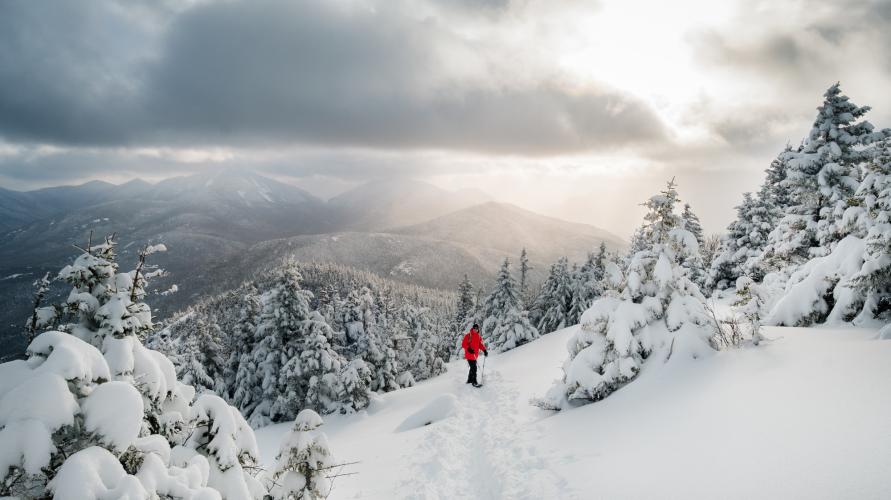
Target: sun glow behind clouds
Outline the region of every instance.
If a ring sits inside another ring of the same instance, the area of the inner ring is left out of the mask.
[[[603,82],[644,99],[654,107],[665,121],[681,138],[694,132],[679,126],[681,114],[707,90],[712,82],[706,73],[698,69],[690,49],[689,37],[691,33],[727,22],[734,11],[727,2],[700,0],[683,0],[671,2],[656,2],[641,0],[610,0],[600,3],[600,9],[591,8],[574,12],[559,21],[565,28],[554,41],[556,62],[564,72],[580,82]]]

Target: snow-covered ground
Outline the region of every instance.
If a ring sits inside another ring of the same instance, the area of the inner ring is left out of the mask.
[[[359,416],[327,416],[324,427],[339,462],[361,461],[347,470],[359,474],[337,478],[331,498],[396,498],[439,499],[546,498],[775,499],[891,499],[891,341],[875,340],[876,330],[765,328],[766,335],[774,340],[758,347],[723,352],[706,359],[667,363],[649,362],[638,379],[601,402],[556,414],[530,406],[529,398],[542,395],[558,375],[573,327],[546,336],[519,349],[488,357],[485,388],[475,389],[464,384],[466,373],[464,362],[449,364],[449,373],[410,388],[385,395]],[[279,441],[290,425],[281,423],[256,432],[266,466],[273,464]]]

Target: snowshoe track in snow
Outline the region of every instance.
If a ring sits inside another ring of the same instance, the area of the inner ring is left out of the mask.
[[[410,465],[397,491],[406,493],[399,497],[413,500],[452,499],[515,499],[576,498],[566,490],[568,483],[551,467],[560,459],[529,444],[538,432],[533,422],[523,422],[517,416],[516,406],[520,393],[494,369],[486,375],[486,384],[481,389],[455,382],[454,393],[458,400],[452,415],[423,428],[426,434],[414,452],[406,460]]]

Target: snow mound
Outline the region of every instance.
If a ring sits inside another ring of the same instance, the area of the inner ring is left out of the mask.
[[[797,326],[809,324],[823,317],[830,323],[840,323],[855,315],[861,305],[858,295],[852,289],[852,280],[862,267],[865,244],[860,238],[849,236],[839,242],[836,248],[828,255],[812,259],[791,275],[784,294],[777,302],[767,321],[770,324],[780,326]],[[829,295],[833,298],[832,303],[826,301]]]
[[[81,408],[85,416],[85,425],[87,430],[101,436],[104,442],[119,452],[123,452],[136,441],[142,424],[144,407],[141,395],[133,386],[127,383],[114,381],[98,385],[82,403]]]
[[[28,353],[32,356],[29,361],[36,369],[39,365],[40,370],[58,374],[67,380],[79,380],[85,382],[91,382],[110,379],[110,370],[101,352],[93,346],[67,333],[56,331],[49,331],[41,334],[32,341],[28,348]]]
[[[75,453],[64,462],[57,475],[50,484],[50,488],[54,493],[54,499],[61,500],[105,499],[137,500],[147,498],[147,493],[137,478],[126,473],[117,458],[105,449],[98,447],[90,447]]]
[[[419,410],[408,417],[396,428],[397,433],[420,428],[445,419],[454,413],[457,406],[457,397],[453,394],[444,394],[434,399]]]
[[[297,431],[308,431],[313,430],[319,427],[323,424],[322,420],[318,413],[310,409],[303,409],[297,416],[294,423],[294,429]]]

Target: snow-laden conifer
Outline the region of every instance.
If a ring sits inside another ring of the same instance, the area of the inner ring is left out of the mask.
[[[514,281],[510,271],[510,261],[506,258],[497,276],[495,286],[485,301],[484,314],[485,319],[482,324],[482,333],[490,348],[497,351],[504,351],[509,350],[539,337],[539,332],[529,321],[526,312],[520,310],[518,295]]]
[[[668,356],[699,356],[711,351],[709,341],[713,334],[704,309],[704,298],[682,263],[699,254],[698,244],[694,235],[686,229],[682,218],[674,211],[679,198],[672,180],[664,191],[652,197],[644,204],[648,210],[643,228],[639,233],[640,250],[629,258],[617,291],[609,291],[583,314],[579,330],[568,344],[569,356],[564,365],[564,378],[553,386],[541,404],[554,408],[561,408],[573,401],[595,401],[603,398],[635,378],[648,358],[665,360]]]
[[[326,498],[331,492],[331,482],[328,478],[333,468],[337,465],[326,436],[320,428],[323,424],[321,417],[313,410],[303,410],[297,416],[291,429],[283,439],[276,459],[276,463],[269,477],[269,489],[271,498],[275,500],[317,500]]]
[[[253,433],[234,408],[211,394],[195,399],[195,389],[177,380],[174,366],[166,356],[144,347],[139,338],[153,329],[150,307],[144,302],[146,281],[161,272],[146,263],[146,257],[159,247],[144,247],[135,271],[119,272],[113,238],[108,238],[103,244],[83,247],[82,254],[60,272],[60,278],[72,286],[60,318],[59,331],[43,331],[28,346],[28,360],[0,364],[0,495],[24,498],[75,498],[79,499],[180,497],[197,498],[260,499],[265,491],[244,468],[257,460]],[[206,406],[213,399],[213,413]],[[192,439],[203,434],[208,440]]]

